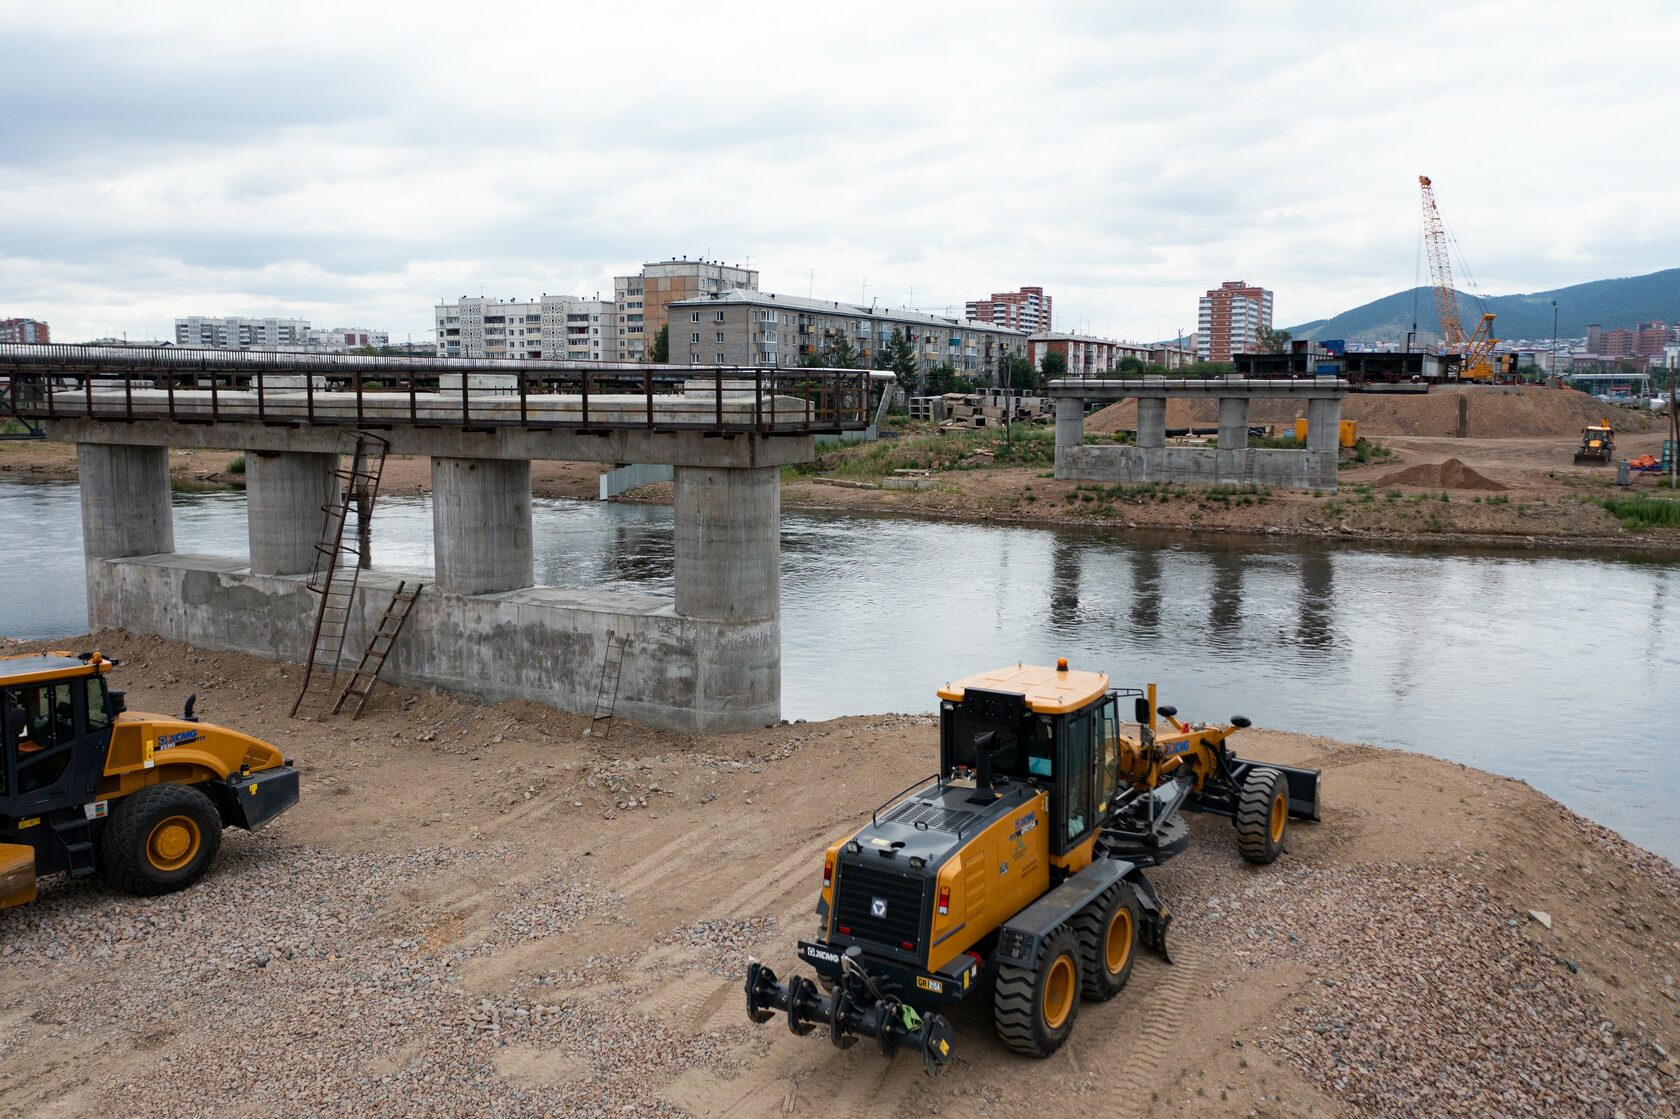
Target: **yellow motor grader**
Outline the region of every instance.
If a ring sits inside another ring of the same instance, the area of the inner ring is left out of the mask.
[[[1226,741],[1250,722],[1239,716],[1222,726],[1180,722],[1175,707],[1156,705],[1156,688],[1112,689],[1105,673],[1070,670],[1064,658],[1054,667],[1018,665],[958,680],[941,687],[939,771],[881,805],[866,826],[829,847],[824,858],[816,938],[799,943],[798,954],[818,978],[793,973],[784,983],[762,962],[750,961],[745,978],[746,1011],[756,1023],[781,1014],[796,1035],[820,1029],[841,1049],[871,1037],[884,1055],[917,1048],[928,1074],[936,1077],[952,1058],[954,1034],[941,1012],[977,991],[990,998],[996,1032],[1008,1047],[1034,1057],[1048,1057],[1069,1037],[1081,1000],[1111,999],[1127,984],[1140,943],[1171,961],[1166,939],[1171,913],[1143,872],[1187,848],[1191,833],[1182,809],[1231,817],[1242,857],[1255,864],[1271,864],[1283,849],[1291,817],[1317,819],[1319,772],[1240,759]],[[1136,738],[1121,733],[1123,715],[1139,725]]]
[[[131,894],[150,895],[181,889],[202,878],[219,849],[222,830],[230,825],[255,830],[297,802],[299,771],[272,746],[238,732],[200,722],[193,713],[195,697],[188,698],[181,718],[126,711],[123,692],[107,687],[105,676],[117,662],[94,652],[77,656],[56,652],[0,658],[0,909],[36,900],[36,878],[59,872],[78,878],[100,872],[107,882]]]

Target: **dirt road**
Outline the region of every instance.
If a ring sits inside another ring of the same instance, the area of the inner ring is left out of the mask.
[[[1326,769],[1324,822],[1297,828],[1288,855],[1269,869],[1242,864],[1223,820],[1196,818],[1193,849],[1155,876],[1175,910],[1173,967],[1146,955],[1119,999],[1082,1008],[1073,1041],[1049,1061],[1032,1063],[1001,1048],[980,1005],[958,1010],[959,1060],[940,1082],[927,1082],[918,1064],[745,1022],[738,979],[748,953],[788,970],[794,939],[810,930],[822,845],[933,765],[934,721],[924,714],[857,717],[704,740],[622,726],[603,742],[582,736],[585,720],[522,702],[487,707],[439,693],[380,688],[362,721],[303,724],[286,719],[297,667],[116,632],[74,642],[119,657],[131,708],[173,711],[195,690],[203,716],[269,737],[304,767],[303,803],[259,836],[228,833],[218,869],[186,893],[141,902],[83,883],[48,883],[39,903],[0,914],[0,1115],[764,1115],[1675,1116],[1680,1039],[1680,885],[1674,867],[1583,822],[1523,784],[1417,756],[1281,733],[1244,732],[1245,753]]]

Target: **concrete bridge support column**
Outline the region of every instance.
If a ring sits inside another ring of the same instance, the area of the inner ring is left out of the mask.
[[[1056,399],[1055,408],[1055,445],[1058,449],[1066,447],[1077,447],[1084,444],[1084,427],[1085,407],[1083,399],[1065,397]]]
[[[1327,452],[1333,455],[1338,453],[1341,406],[1341,398],[1316,398],[1308,400],[1308,411],[1307,450]]]
[[[174,552],[168,447],[82,443],[77,446],[82,521],[87,572],[87,610],[90,629],[107,624],[96,570],[100,560]]]
[[[1165,447],[1166,410],[1166,398],[1138,398],[1136,446],[1144,449]]]
[[[1248,432],[1250,408],[1250,400],[1246,397],[1228,397],[1220,399],[1219,418],[1218,447],[1219,451],[1233,451],[1246,449],[1248,445]]]
[[[334,474],[339,456],[329,453],[254,451],[246,454],[250,569],[256,575],[293,575],[312,571],[325,520],[324,506],[332,501],[338,480]]]
[[[534,585],[530,460],[495,460],[433,457],[432,462],[435,569],[438,589],[447,593],[471,595],[504,592]]]
[[[675,606],[679,616],[723,620],[765,620],[779,618],[779,521],[780,471],[773,467],[734,469],[677,466],[675,470],[674,516]]]

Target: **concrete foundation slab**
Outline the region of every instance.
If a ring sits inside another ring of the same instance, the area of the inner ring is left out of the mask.
[[[780,621],[697,619],[678,616],[670,598],[536,587],[489,596],[452,594],[430,586],[420,597],[383,671],[383,679],[409,686],[441,686],[495,701],[524,697],[577,713],[591,712],[610,634],[626,641],[617,714],[653,726],[699,733],[728,733],[763,727],[780,719]],[[301,576],[254,575],[242,560],[171,553],[146,557],[89,561],[90,600],[103,603],[103,624],[218,648],[301,662],[306,654],[317,601]],[[362,572],[345,642],[345,672],[353,668],[402,576],[372,571]]]
[[[1115,484],[1166,482],[1188,485],[1264,485],[1284,488],[1335,492],[1338,453],[1331,451],[1272,449],[1213,450],[1191,447],[1144,448],[1123,446],[1091,445],[1056,450],[1056,477]]]

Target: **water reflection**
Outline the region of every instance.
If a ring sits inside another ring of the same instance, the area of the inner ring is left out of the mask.
[[[1334,564],[1330,555],[1323,553],[1310,553],[1299,557],[1300,579],[1299,610],[1297,617],[1296,640],[1301,647],[1313,650],[1328,650],[1334,645],[1333,612],[1333,584]]]

